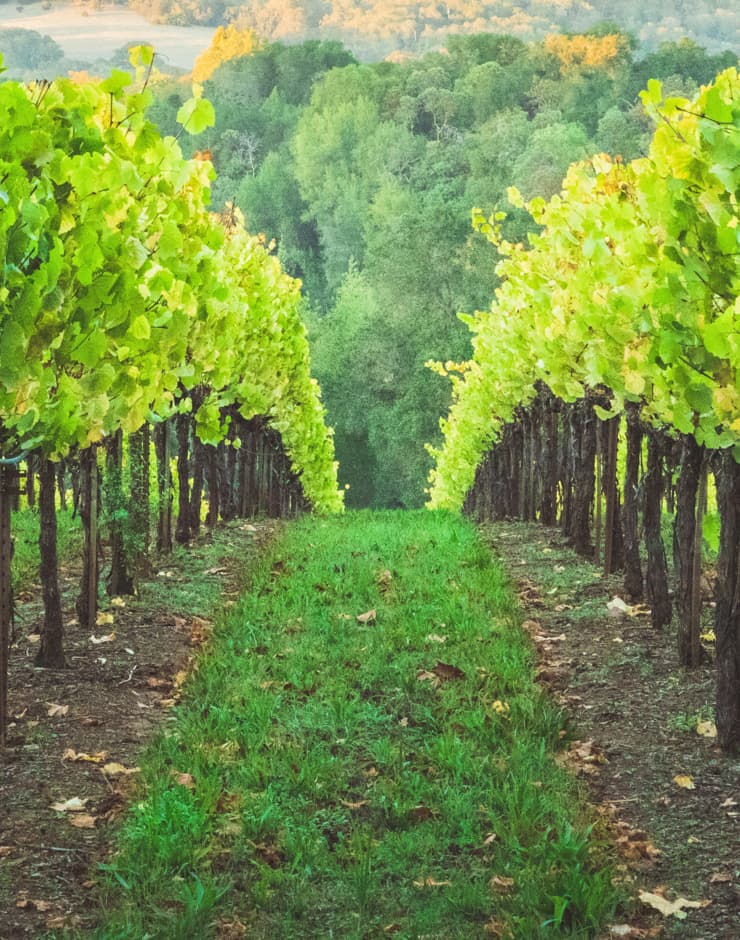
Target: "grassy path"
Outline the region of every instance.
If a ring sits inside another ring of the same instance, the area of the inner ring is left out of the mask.
[[[211,647],[188,684],[169,731],[150,751],[141,773],[145,792],[125,823],[107,879],[107,919],[96,937],[183,940],[214,937],[287,938],[511,938],[593,937],[616,903],[610,879],[574,784],[550,758],[561,737],[561,717],[533,683],[530,650],[518,626],[515,600],[472,526],[452,515],[423,513],[351,513],[326,520],[307,518],[292,526],[263,561],[247,594],[224,618]]]

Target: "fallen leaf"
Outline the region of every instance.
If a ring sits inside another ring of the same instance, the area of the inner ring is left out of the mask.
[[[732,883],[733,879],[732,873],[728,872],[714,872],[709,880],[711,884],[715,884]]]
[[[419,805],[408,811],[408,817],[415,822],[423,822],[433,817],[433,811],[429,808],[423,805]]]
[[[444,681],[464,679],[466,675],[464,671],[453,665],[438,661],[432,671],[440,680]]]
[[[96,818],[87,814],[80,813],[70,816],[69,820],[71,824],[77,828],[90,829],[94,829],[96,826]]]
[[[96,623],[98,626],[111,625],[114,623],[114,615],[108,612],[100,611],[97,616]]]
[[[121,764],[116,762],[111,762],[104,765],[101,769],[105,775],[112,777],[135,774],[141,772],[139,767],[128,768]]]
[[[731,808],[737,805],[737,801],[729,797],[719,806],[722,808]]]
[[[4,858],[9,856],[13,852],[13,847],[4,845],[0,845],[0,858]]]
[[[628,940],[639,940],[648,936],[643,929],[634,927],[627,924],[622,924],[618,925],[611,925],[609,928],[609,938],[628,938]]]
[[[689,775],[677,775],[673,778],[673,782],[678,786],[682,788],[691,790],[696,789],[695,784],[693,778]]]
[[[701,736],[712,738],[717,738],[718,734],[717,726],[714,721],[706,720],[708,721],[698,721],[695,730]]]
[[[416,888],[432,887],[451,886],[451,881],[438,881],[430,877],[426,877],[426,878],[414,881],[413,884]]]
[[[177,784],[188,789],[195,789],[195,782],[193,776],[189,773],[178,773],[173,770],[173,776]]]
[[[83,811],[88,800],[75,797],[63,802],[58,802],[51,804],[51,809],[57,812],[79,812]]]
[[[204,574],[214,575],[218,574],[225,573],[228,569],[224,567],[213,567],[206,570]]]
[[[495,892],[501,894],[508,894],[512,892],[516,881],[511,877],[495,875],[489,882],[489,887]]]
[[[63,717],[67,715],[69,711],[69,705],[63,705],[52,703],[47,703],[47,717]]]
[[[190,630],[190,643],[194,646],[200,646],[205,644],[210,638],[213,632],[214,625],[213,622],[199,617],[193,617],[191,621]]]
[[[504,938],[512,936],[505,924],[491,917],[491,919],[484,925],[483,930],[486,935],[504,940]]]
[[[505,717],[508,717],[510,713],[510,707],[508,703],[497,700],[492,703],[491,707],[496,713]]]
[[[393,580],[393,576],[390,570],[386,569],[376,573],[376,582],[382,591],[387,591],[389,588]]]
[[[98,752],[94,754],[89,754],[82,752],[76,752],[73,748],[68,748],[63,752],[62,759],[63,761],[67,760],[75,762],[83,762],[100,763],[107,758],[107,752],[105,751]]]
[[[340,800],[341,804],[347,808],[354,810],[360,809],[364,806],[369,805],[369,800],[362,800],[355,802],[348,801],[344,800]]]
[[[491,832],[486,835],[482,844],[484,846],[489,846],[493,844],[497,838],[497,833]]]
[[[123,597],[117,596],[113,596],[110,601],[111,605],[118,608],[124,608],[126,605],[126,601]]]
[[[657,910],[664,916],[674,916],[678,919],[684,919],[688,916],[683,909],[701,909],[711,904],[711,900],[706,899],[701,901],[691,901],[684,898],[678,898],[674,901],[670,901],[658,894],[647,892],[640,890],[639,897],[642,903]]]
[[[147,677],[146,683],[149,688],[156,689],[169,689],[173,686],[170,680],[153,676]]]
[[[36,633],[27,635],[27,642],[31,644],[36,644],[40,643],[41,639],[41,635]]]
[[[356,616],[357,623],[366,624],[376,621],[377,615],[376,609],[373,609]]]
[[[427,641],[434,643],[441,644],[445,643],[448,638],[448,635],[429,634],[426,638]]]
[[[98,636],[94,635],[94,634],[90,636],[90,642],[94,645],[98,645],[111,642],[115,640],[115,633],[110,633],[110,634]]]
[[[23,897],[16,901],[16,907],[22,909],[34,909],[39,912],[43,913],[52,910],[54,906],[53,902],[40,899],[30,899],[26,897]]]

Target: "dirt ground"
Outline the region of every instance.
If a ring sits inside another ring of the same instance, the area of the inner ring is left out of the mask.
[[[559,531],[531,524],[508,523],[487,527],[486,536],[517,587],[540,660],[539,676],[563,705],[570,718],[569,762],[590,786],[591,797],[610,824],[635,888],[673,900],[681,898],[702,903],[701,907],[684,909],[685,919],[662,915],[637,899],[627,928],[610,936],[656,936],[686,940],[738,940],[740,936],[740,760],[724,756],[713,739],[697,732],[709,733],[715,682],[710,647],[705,665],[690,673],[678,668],[673,633],[653,631],[647,610],[609,611],[607,604],[622,593],[619,577],[602,578],[597,567],[579,558],[567,547]],[[707,630],[711,625],[711,605],[706,606]]]
[[[80,574],[73,566],[60,572],[66,628],[67,668],[53,672],[33,667],[42,617],[38,586],[32,585],[17,598],[17,630],[11,654],[9,708],[13,718],[6,752],[0,755],[0,938],[39,938],[60,927],[85,927],[91,922],[97,865],[104,862],[110,847],[112,824],[136,792],[136,763],[146,742],[165,724],[194,653],[206,641],[217,609],[235,601],[249,560],[274,533],[274,523],[256,524],[238,522],[218,529],[188,549],[159,560],[138,598],[125,598],[102,612],[95,633],[81,629],[74,616],[74,601]],[[80,801],[64,809],[69,800]]]

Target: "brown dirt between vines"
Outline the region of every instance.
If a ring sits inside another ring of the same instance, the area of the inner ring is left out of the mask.
[[[518,591],[538,652],[540,678],[567,711],[572,737],[590,743],[597,762],[577,761],[572,765],[587,781],[593,801],[607,818],[614,812],[622,827],[614,834],[637,831],[636,847],[648,847],[647,857],[624,859],[635,888],[710,903],[702,909],[688,910],[686,919],[664,918],[637,902],[625,918],[635,929],[633,936],[644,936],[639,929],[669,940],[738,940],[740,936],[740,759],[723,755],[715,742],[691,730],[692,719],[714,703],[715,676],[711,662],[690,673],[677,667],[674,633],[653,631],[648,615],[610,617],[606,605],[615,595],[624,596],[619,577],[600,578],[598,567],[572,552],[559,530],[526,523],[503,523],[485,527],[486,539],[505,566]],[[696,788],[681,789],[673,780],[676,775],[691,775]],[[630,855],[642,855],[623,840]],[[653,845],[661,854],[650,858]],[[711,625],[709,604],[704,614]],[[543,642],[542,637],[563,638]]]
[[[60,571],[66,638],[67,669],[41,670],[32,665],[38,646],[27,638],[39,632],[43,617],[37,584],[17,598],[17,636],[11,651],[9,705],[12,723],[5,753],[0,752],[0,939],[40,937],[59,927],[85,928],[95,921],[95,872],[110,850],[112,824],[136,791],[136,775],[110,776],[102,771],[103,764],[61,759],[68,748],[91,755],[106,751],[106,761],[134,768],[145,745],[168,718],[168,707],[194,652],[208,632],[209,622],[174,603],[147,608],[139,598],[125,598],[126,607],[114,607],[115,626],[100,624],[94,633],[99,637],[115,630],[115,640],[95,645],[74,620],[74,600],[81,572],[73,564]],[[217,555],[208,533],[179,557],[160,558],[154,568],[174,585],[187,581],[199,567],[198,576],[216,578],[223,595],[236,595],[244,577],[245,553],[262,546],[274,533],[275,523],[258,523],[247,539],[239,522],[216,530]],[[84,813],[95,818],[94,828],[76,828],[71,821],[77,814],[55,813],[50,804],[75,797],[87,800]],[[70,706],[66,716],[48,717],[50,703]]]

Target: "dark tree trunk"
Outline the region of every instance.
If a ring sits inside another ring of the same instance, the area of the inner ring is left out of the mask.
[[[36,470],[38,458],[35,454],[29,454],[26,460],[26,485],[25,489],[26,493],[27,504],[29,508],[34,508],[36,504]]]
[[[574,412],[574,430],[572,446],[575,458],[572,537],[574,549],[580,554],[590,558],[593,554],[593,548],[590,529],[595,487],[595,473],[594,468],[596,452],[596,419],[591,403],[585,400],[576,404]]]
[[[147,573],[149,566],[150,542],[150,484],[149,480],[150,460],[150,433],[148,424],[129,436],[129,490],[130,494],[129,517],[132,535],[132,539],[135,543],[137,556],[136,565],[139,574]]]
[[[218,523],[219,502],[218,461],[218,449],[211,445],[206,445],[206,460],[208,476],[208,511],[206,522],[209,527],[213,527]]]
[[[740,752],[740,465],[733,458],[732,451],[726,450],[716,458],[718,463],[716,475],[718,509],[721,521],[720,546],[717,564],[718,588],[715,621],[717,676],[717,700],[716,715],[719,744],[728,752]]]
[[[68,507],[67,501],[66,482],[66,469],[64,460],[60,460],[56,465],[56,479],[59,496],[60,507],[62,511],[66,511]]]
[[[648,430],[647,472],[643,479],[643,522],[645,542],[647,554],[646,579],[647,598],[651,608],[653,626],[657,629],[670,624],[672,616],[672,607],[668,586],[667,562],[661,527],[664,472],[663,463],[664,443],[657,431]]]
[[[562,495],[561,527],[563,532],[567,537],[572,538],[573,530],[573,483],[575,463],[574,440],[575,406],[571,404],[564,407],[562,419],[562,448],[561,459],[559,464]]]
[[[178,448],[177,467],[178,489],[178,512],[175,535],[176,543],[185,544],[191,539],[191,502],[189,490],[190,480],[190,435],[191,417],[187,414],[178,414],[176,421],[176,425]]]
[[[701,661],[700,629],[697,616],[697,598],[695,594],[699,589],[698,581],[695,577],[695,547],[697,495],[703,459],[702,449],[691,435],[684,435],[682,442],[682,451],[679,477],[676,489],[676,511],[673,544],[677,607],[679,616],[678,631],[678,655],[680,664],[689,667],[696,667]]]
[[[57,527],[55,497],[56,484],[54,464],[50,460],[41,459],[39,469],[39,497],[40,531],[39,541],[40,557],[40,572],[44,609],[44,622],[42,630],[40,646],[35,661],[36,665],[47,668],[63,668],[65,664],[63,641],[63,623],[58,578],[57,547]]]
[[[543,524],[549,526],[554,526],[557,521],[557,488],[558,466],[558,419],[554,397],[548,390],[543,391],[544,422],[544,433],[542,455],[542,492],[540,516]]]
[[[165,421],[155,426],[155,449],[157,461],[158,505],[157,550],[164,553],[170,553],[173,547],[172,538],[172,506],[173,500],[170,461],[169,430],[168,422]]]
[[[205,447],[194,432],[193,437],[193,479],[190,500],[190,528],[193,535],[197,535],[200,531],[204,478],[204,468],[206,457]]]
[[[6,732],[8,721],[8,665],[11,634],[13,623],[13,602],[11,565],[13,549],[11,534],[11,513],[14,497],[18,490],[18,472],[15,466],[0,466],[0,750],[4,748],[6,743]]]
[[[603,482],[606,510],[605,514],[604,571],[607,575],[622,568],[623,562],[623,543],[617,474],[617,456],[621,419],[618,415],[605,422],[605,441],[606,445]]]
[[[99,571],[98,552],[98,518],[99,496],[97,456],[95,447],[89,447],[80,455],[80,516],[82,521],[84,537],[83,558],[83,573],[80,594],[76,603],[76,609],[80,626],[93,631],[96,625]]]
[[[126,550],[124,534],[124,510],[125,504],[122,475],[123,469],[123,433],[119,430],[111,436],[108,443],[106,484],[105,488],[108,502],[108,511],[110,535],[111,565],[107,586],[108,594],[112,596],[134,594],[134,582],[129,570],[129,561]]]
[[[639,406],[629,401],[626,405],[627,443],[624,488],[624,501],[622,513],[624,536],[625,575],[624,584],[625,594],[634,602],[641,599],[643,591],[643,580],[639,548],[638,498],[640,457],[642,444],[642,433],[639,417]]]

